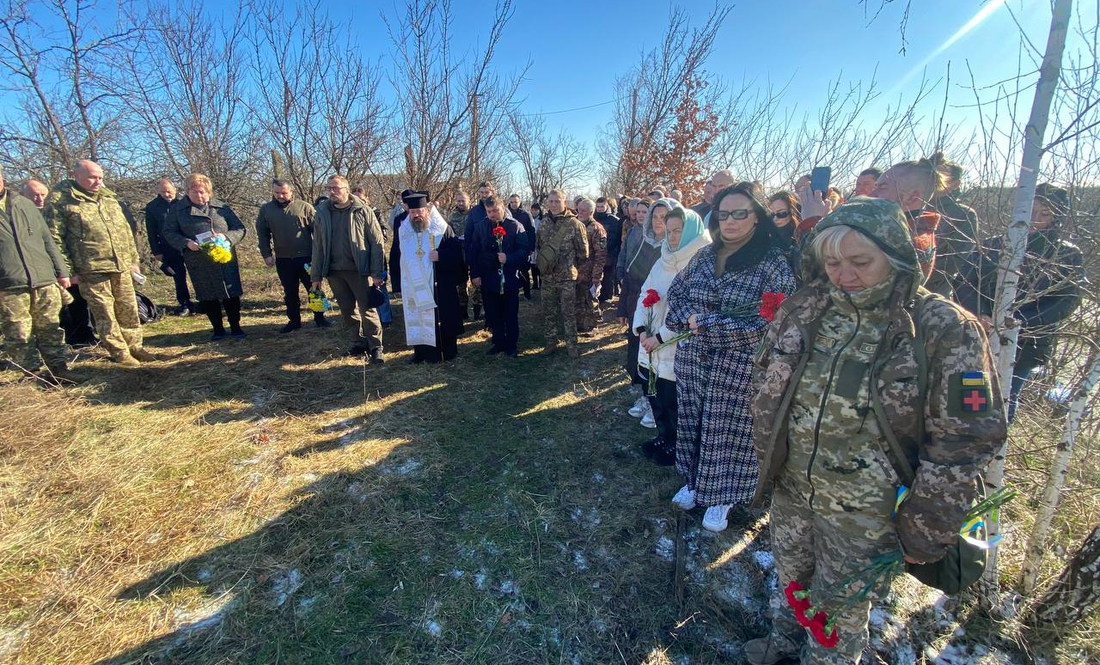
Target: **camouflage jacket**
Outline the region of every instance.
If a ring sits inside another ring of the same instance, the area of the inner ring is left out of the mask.
[[[448,222],[452,229],[456,237],[460,240],[464,240],[465,236],[466,224],[469,211],[464,212],[455,207],[451,213]]]
[[[545,214],[537,232],[538,264],[542,279],[560,283],[578,280],[579,269],[589,257],[589,249],[585,227],[572,213],[567,211],[560,215]]]
[[[578,282],[589,284],[597,284],[602,281],[604,267],[607,261],[608,234],[604,226],[599,222],[593,219],[586,225],[587,232],[586,237],[589,250],[588,259],[578,268]]]
[[[955,539],[976,493],[975,482],[1006,437],[1007,426],[985,334],[975,317],[950,301],[914,287],[912,274],[897,277],[882,307],[886,308],[883,334],[873,346],[861,341],[868,362],[826,363],[827,376],[806,376],[814,352],[828,347],[819,336],[824,313],[832,304],[828,283],[819,277],[785,301],[757,351],[754,373],[754,444],[761,465],[757,501],[761,499],[768,482],[783,474],[789,451],[789,429],[792,404],[803,380],[820,381],[822,391],[852,396],[849,409],[832,405],[832,413],[817,413],[815,417],[874,418],[873,427],[892,430],[906,454],[908,467],[917,470],[910,496],[899,512],[896,528],[907,555],[922,561],[937,561]],[[923,397],[918,394],[919,367],[913,344],[917,336],[918,319],[925,350],[927,382]],[[894,458],[886,441],[881,439],[884,455],[898,478],[906,477],[906,466]],[[814,448],[846,446],[848,441],[824,440],[815,434]],[[812,482],[815,467],[812,462],[804,474]],[[923,402],[923,415],[916,407]]]
[[[51,192],[46,205],[47,220],[60,237],[63,249],[75,275],[128,272],[140,261],[131,228],[114,193],[103,186],[94,194],[80,189],[74,180],[65,180],[56,185]]]

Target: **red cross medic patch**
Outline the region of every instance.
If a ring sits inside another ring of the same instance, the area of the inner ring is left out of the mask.
[[[950,375],[949,386],[948,415],[955,417],[971,417],[985,415],[991,411],[991,392],[986,374],[982,371],[969,371]]]

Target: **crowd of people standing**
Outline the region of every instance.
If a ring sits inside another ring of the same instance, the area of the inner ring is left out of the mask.
[[[383,329],[391,294],[400,294],[406,341],[415,364],[451,361],[467,324],[483,320],[491,335],[486,354],[519,357],[519,302],[539,291],[544,354],[580,355],[579,338],[617,319],[626,339],[623,366],[637,397],[628,411],[656,433],[639,447],[655,463],[674,467],[684,486],[669,499],[678,510],[703,509],[702,527],[716,532],[747,521],[751,506],[770,500],[772,543],[781,580],[814,589],[844,581],[861,562],[900,548],[909,563],[932,562],[943,556],[976,492],[975,483],[1003,439],[1025,380],[1049,358],[1054,330],[1079,304],[1083,257],[1061,234],[1070,204],[1067,191],[1047,184],[1038,187],[1017,315],[1024,339],[1007,401],[1000,396],[987,342],[999,243],[979,241],[976,214],[957,200],[961,169],[938,156],[860,172],[848,201],[836,187],[812,190],[808,176],[769,196],[760,185],[719,170],[707,180],[702,200],[689,208],[678,191],[655,188],[642,197],[570,198],[558,188],[525,209],[518,195],[503,199],[488,180],[479,184],[476,203],[462,190],[443,211],[428,192],[405,190],[385,220],[343,175],[328,178],[325,196],[313,204],[298,199],[289,183],[277,179],[255,222],[258,252],[279,277],[287,321],[281,335],[301,329],[302,290],[308,294],[315,326],[329,327],[321,297],[327,281],[350,343],[347,355],[383,364]],[[67,290],[77,286],[110,360],[124,367],[158,361],[144,348],[134,292],[140,264],[132,232],[98,164],[84,159],[52,189],[30,180],[20,196],[0,186],[0,314],[8,362],[52,384],[76,383],[58,323]],[[244,338],[239,261],[247,229],[204,174],[191,174],[180,197],[166,178],[145,210],[151,252],[174,280],[178,314],[204,313],[215,341]],[[769,664],[800,654],[803,662],[858,662],[866,640],[870,594],[838,620],[839,643],[828,651],[780,609],[769,636],[745,644],[748,661]],[[899,508],[895,496],[904,482],[910,497]]]

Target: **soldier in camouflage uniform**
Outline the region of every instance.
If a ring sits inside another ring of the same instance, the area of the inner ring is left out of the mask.
[[[74,380],[69,372],[63,332],[58,323],[62,302],[62,286],[69,286],[69,273],[63,257],[47,224],[34,204],[29,200],[7,190],[0,170],[0,330],[3,334],[3,350],[17,368],[32,373],[44,362],[47,370],[41,377],[55,384],[60,380]]]
[[[793,579],[811,592],[834,584],[865,567],[874,556],[902,551],[908,562],[932,562],[940,559],[955,539],[976,494],[975,481],[1005,439],[1006,422],[986,338],[978,321],[961,307],[920,287],[918,258],[902,210],[894,202],[861,198],[841,206],[817,225],[803,257],[806,285],[784,303],[757,352],[754,375],[754,444],[761,464],[757,501],[773,480],[771,534],[781,590]],[[771,664],[801,652],[801,663],[858,663],[867,641],[868,613],[874,594],[837,616],[838,646],[828,650],[806,636],[780,594],[774,601],[772,635],[745,643],[747,661]],[[891,515],[905,465],[895,460],[886,432],[893,434],[917,475],[896,518]],[[928,385],[920,395],[921,377]]]
[[[600,315],[598,305],[602,284],[604,267],[607,261],[608,234],[604,226],[594,219],[595,203],[586,197],[578,205],[578,217],[580,222],[586,226],[586,238],[589,249],[589,258],[579,267],[576,288],[576,308],[577,330],[582,333],[589,333],[598,326]]]
[[[578,268],[590,257],[585,227],[573,214],[565,209],[566,198],[563,190],[558,189],[550,192],[546,201],[547,212],[537,232],[537,262],[543,280],[542,301],[546,335],[546,353],[552,353],[558,346],[558,323],[560,318],[569,355],[574,358],[578,357],[576,310],[576,284],[578,276]]]
[[[82,160],[74,166],[72,179],[62,181],[52,189],[46,210],[48,219],[59,235],[76,279],[92,313],[101,342],[114,362],[127,366],[155,360],[155,356],[144,349],[134,286],[131,273],[137,271],[140,260],[130,226],[114,193],[103,185],[103,169],[91,160]]]
[[[462,315],[462,320],[467,320],[469,316],[469,304],[473,304],[475,310],[480,311],[482,307],[482,296],[479,288],[471,287],[469,283],[469,269],[463,256],[463,273],[459,279],[458,292],[459,304]],[[470,210],[470,200],[467,193],[461,190],[456,193],[454,210],[450,213],[449,224],[460,243],[465,246],[465,240],[467,221]]]

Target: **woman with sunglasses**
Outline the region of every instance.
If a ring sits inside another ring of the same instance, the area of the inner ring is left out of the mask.
[[[774,222],[780,237],[788,247],[794,243],[794,232],[801,220],[798,208],[798,200],[790,191],[782,190],[771,195],[768,200],[769,208],[773,215]]]
[[[710,531],[723,531],[728,524],[727,515],[733,505],[751,503],[756,487],[759,467],[752,443],[753,419],[750,411],[752,357],[769,323],[756,310],[766,292],[789,294],[795,290],[795,279],[785,254],[785,245],[762,198],[756,194],[751,183],[744,182],[725,188],[715,195],[708,226],[713,243],[699,250],[670,286],[665,326],[674,333],[693,332],[692,336],[679,343],[673,367],[677,382],[677,428],[676,469],[687,483],[673,498],[673,504],[687,511],[697,506],[707,508],[702,525]]]

